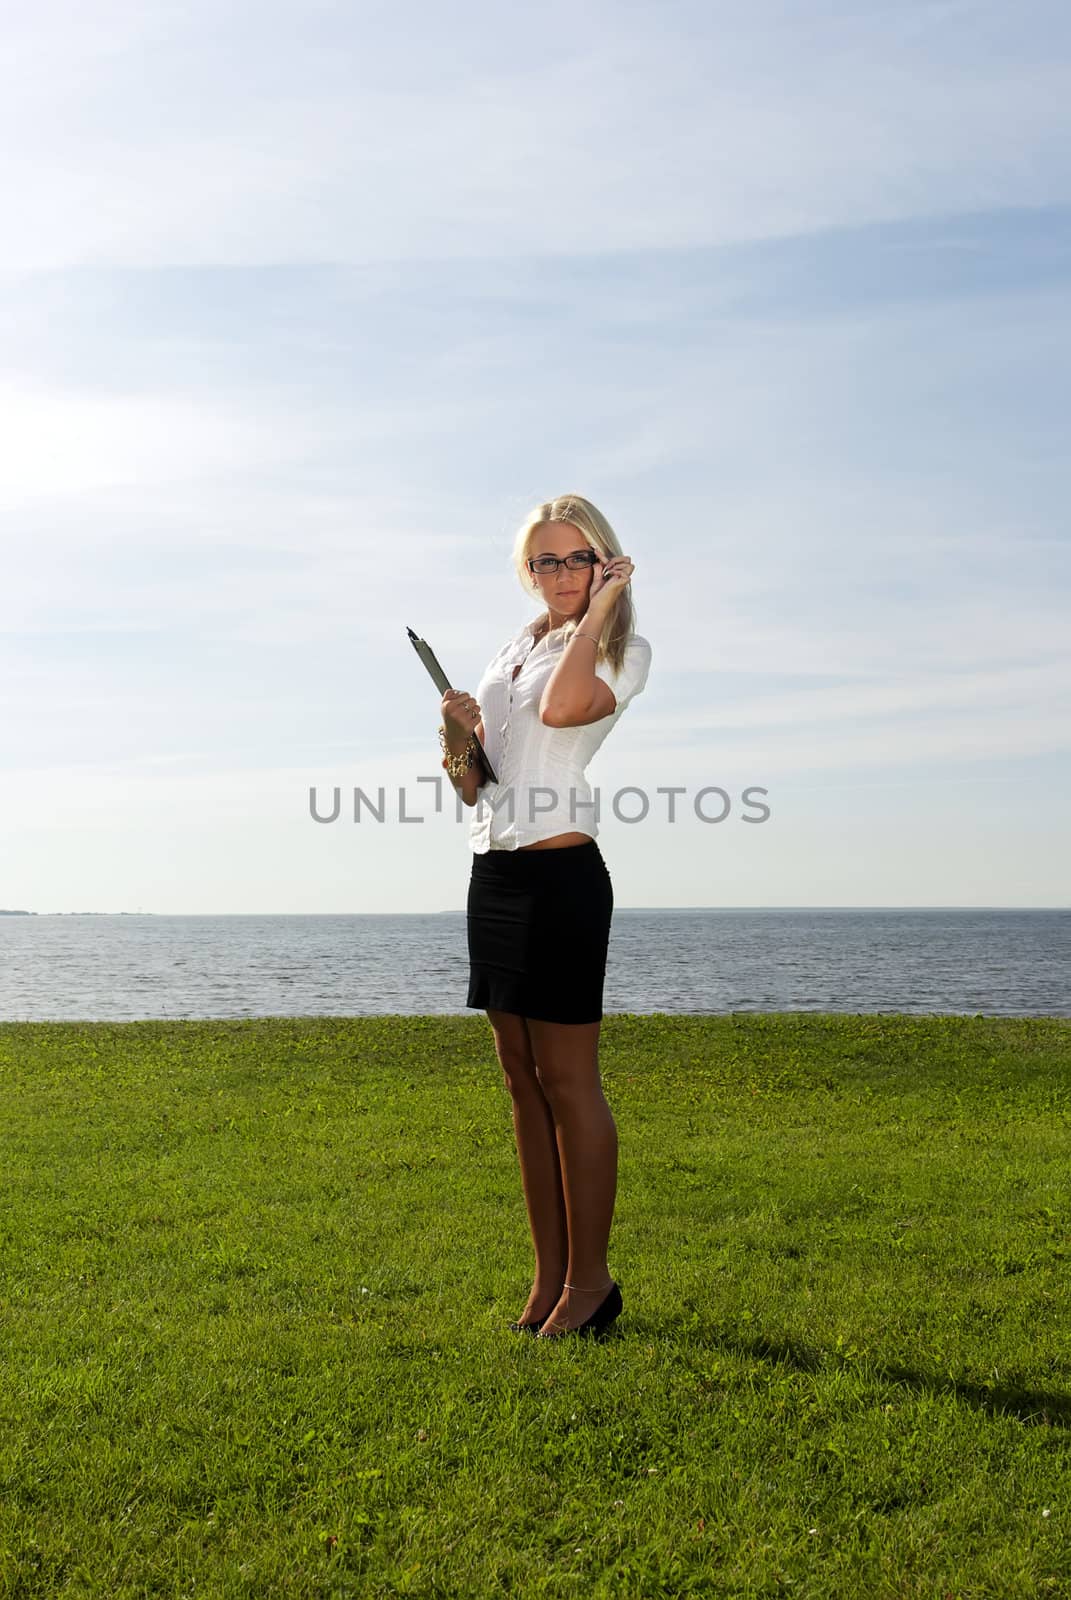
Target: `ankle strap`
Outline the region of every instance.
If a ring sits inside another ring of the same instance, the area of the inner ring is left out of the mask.
[[[577,1286],[566,1283],[562,1287],[572,1290],[578,1290],[578,1292],[598,1292],[595,1290],[589,1289],[585,1290]],[[607,1284],[602,1287],[608,1291],[613,1288],[614,1284],[613,1279]]]

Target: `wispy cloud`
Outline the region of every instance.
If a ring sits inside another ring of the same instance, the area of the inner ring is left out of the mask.
[[[10,266],[425,260],[692,248],[869,221],[1070,200],[1071,164],[1064,109],[1071,95],[1068,12],[1053,0],[1011,8],[995,2],[795,6],[784,0],[632,6],[551,4],[507,13],[483,0],[442,9],[410,2],[378,13],[331,4],[200,3],[180,8],[108,4],[81,18],[55,0],[9,20],[2,72],[2,166]]]

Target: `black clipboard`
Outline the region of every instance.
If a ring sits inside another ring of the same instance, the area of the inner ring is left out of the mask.
[[[453,687],[447,677],[433,651],[426,641],[418,637],[412,629],[407,626],[407,632],[415,650],[441,693]],[[491,781],[498,784],[498,777],[478,738],[472,735],[482,765]]]

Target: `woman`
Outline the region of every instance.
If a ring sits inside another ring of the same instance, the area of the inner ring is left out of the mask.
[[[598,1050],[604,975],[613,902],[611,880],[597,843],[597,812],[583,770],[629,702],[646,684],[652,648],[634,629],[628,588],[634,568],[602,513],[580,496],[566,496],[538,505],[515,538],[514,567],[527,592],[547,609],[499,650],[483,675],[476,696],[450,689],[441,697],[443,764],[466,804],[477,810],[469,831],[473,854],[467,909],[470,971],[467,1005],[486,1009],[512,1103],[513,1119],[536,1261],[535,1281],[520,1320],[509,1325],[544,1338],[603,1332],[622,1310],[621,1293],[606,1264],[616,1187],[618,1133],[598,1075]],[[491,784],[475,756],[474,732],[499,777]]]

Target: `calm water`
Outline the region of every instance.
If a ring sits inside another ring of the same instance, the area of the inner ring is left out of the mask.
[[[1071,910],[634,910],[614,911],[604,1001],[604,1011],[717,1013],[735,1011],[893,1012],[1071,1016]],[[465,914],[461,911],[434,915],[184,916],[0,916],[0,1020],[176,1018],[407,1013],[484,1014],[465,1007],[468,973]]]

